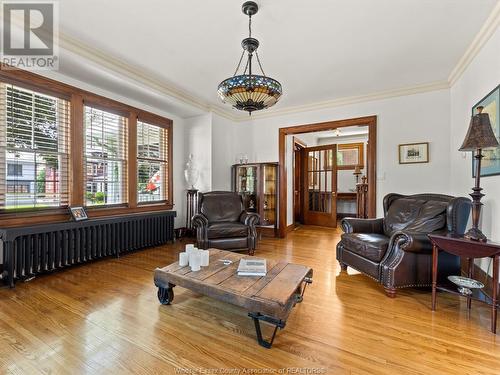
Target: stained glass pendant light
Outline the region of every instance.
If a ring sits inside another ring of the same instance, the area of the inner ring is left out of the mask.
[[[256,14],[258,10],[258,5],[252,1],[247,1],[242,5],[242,10],[249,18],[249,37],[242,40],[243,51],[235,72],[233,76],[221,82],[218,87],[218,93],[223,102],[231,104],[235,109],[246,111],[250,114],[254,111],[265,109],[274,105],[280,98],[282,94],[282,86],[278,81],[265,75],[259,57],[257,50],[260,41],[252,37],[252,31],[251,26],[252,16]],[[255,54],[261,74],[254,74],[252,62]],[[247,54],[246,63],[242,74],[238,74],[245,56]]]

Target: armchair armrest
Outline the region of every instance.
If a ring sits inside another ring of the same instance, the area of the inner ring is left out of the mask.
[[[202,214],[195,214],[192,218],[192,225],[195,227],[199,227],[204,228],[202,227],[207,227],[209,223],[207,218]]]
[[[393,234],[391,239],[391,243],[398,244],[399,248],[407,252],[419,253],[424,252],[428,252],[432,251],[432,244],[429,238],[427,233],[420,233],[412,232],[398,231]]]
[[[253,227],[258,224],[259,224],[260,220],[260,216],[256,213],[246,212],[246,211],[242,213],[240,217],[240,222],[245,225]]]
[[[349,218],[345,218],[341,220],[341,224],[342,228],[345,233],[370,233],[383,234],[383,220],[385,220],[381,218],[377,219],[367,219]]]

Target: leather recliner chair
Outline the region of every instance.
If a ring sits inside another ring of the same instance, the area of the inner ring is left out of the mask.
[[[258,214],[245,211],[242,198],[238,193],[233,192],[215,191],[216,192],[199,193],[199,203],[198,214],[194,215],[192,219],[192,224],[196,228],[197,246],[202,249],[213,248],[228,250],[248,250],[249,254],[253,256],[257,242],[257,234],[255,226],[259,223],[260,219]]]
[[[383,199],[384,218],[374,219],[344,218],[341,223],[344,232],[337,246],[336,256],[343,272],[349,266],[381,283],[389,297],[395,297],[397,288],[430,286],[432,282],[432,245],[427,234],[438,232],[452,232],[460,235],[464,233],[467,224],[471,206],[470,199],[461,197],[457,198],[438,194],[423,194],[411,195],[389,194]],[[453,255],[442,252],[439,255],[439,278],[443,279],[452,274],[460,275],[460,259]]]

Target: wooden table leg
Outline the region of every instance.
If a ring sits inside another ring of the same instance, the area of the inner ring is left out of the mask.
[[[468,276],[471,280],[473,277],[473,269],[474,259],[472,258],[468,258]],[[471,302],[472,300],[470,296],[468,296],[467,299],[467,304],[468,314],[467,312],[468,318],[470,318]]]
[[[491,331],[496,334],[497,316],[497,305],[498,283],[500,260],[500,255],[495,255],[493,263],[493,278],[492,303],[491,326]]]
[[[437,280],[438,258],[438,249],[436,245],[433,245],[432,262],[432,311],[436,311],[436,294]]]

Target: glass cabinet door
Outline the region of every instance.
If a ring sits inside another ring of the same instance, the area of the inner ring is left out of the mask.
[[[257,167],[238,166],[237,169],[237,192],[239,193],[256,194],[256,181]]]
[[[242,195],[246,210],[253,212],[257,212],[257,166],[237,166],[236,186],[237,192]]]
[[[274,225],[276,222],[276,202],[277,170],[276,166],[272,165],[263,165],[263,206],[262,225]]]

